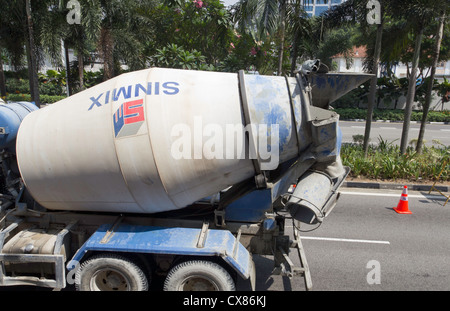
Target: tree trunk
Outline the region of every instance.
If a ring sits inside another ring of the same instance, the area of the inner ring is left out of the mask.
[[[32,20],[31,9],[31,5],[30,0],[26,0],[25,3],[26,13],[27,17],[28,37],[27,44],[28,42],[28,63],[29,73],[30,89],[32,100],[35,102],[36,106],[40,107],[39,82],[38,81],[37,71],[36,50],[34,40],[33,24]]]
[[[6,81],[3,69],[3,61],[1,51],[0,52],[0,96],[2,97],[6,97]]]
[[[102,29],[100,45],[101,54],[103,59],[104,69],[104,81],[108,80],[114,77],[114,59],[113,54],[114,44],[111,32],[111,29],[107,28]]]
[[[67,95],[70,96],[73,94],[71,87],[72,86],[71,82],[70,71],[70,67],[69,50],[67,42],[64,41],[64,45],[65,63],[66,79]]]
[[[365,130],[364,139],[364,145],[363,143],[365,157],[367,157],[369,143],[370,137],[371,125],[373,116],[373,112],[375,104],[377,92],[376,93],[377,85],[378,72],[381,50],[382,39],[383,27],[383,22],[377,25],[376,42],[374,56],[373,70],[372,73],[376,75],[371,79],[370,86],[370,90],[368,100],[368,106],[367,113]]]
[[[298,54],[298,49],[297,44],[298,46],[298,40],[299,32],[300,31],[296,30],[293,40],[293,47],[291,65],[291,77],[294,77],[295,75],[296,65],[296,61]]]
[[[292,45],[293,51],[292,49],[291,69],[291,77],[295,77],[296,63],[298,55],[298,44],[300,33],[300,29],[301,25],[297,25],[297,27],[295,31]],[[300,23],[302,20],[300,17],[300,9],[301,3],[300,1],[296,1],[295,6],[295,17],[299,19]]]
[[[292,50],[291,69],[291,77],[295,77],[295,70],[297,67],[297,62],[298,48],[297,48],[299,32],[300,31],[296,30],[294,36],[292,43]]]
[[[30,48],[30,44],[28,40],[26,40],[25,44],[27,60],[28,67],[27,65],[28,73],[29,85],[31,98],[33,99],[35,96],[35,89],[33,86],[33,82],[32,78],[33,74],[33,69],[31,55],[32,53]]]
[[[420,32],[416,35],[416,39],[413,60],[410,75],[408,89],[405,108],[404,114],[404,118],[402,134],[401,138],[400,153],[403,154],[406,152],[407,143],[408,139],[408,134],[410,125],[410,121],[415,94],[416,86],[416,78],[422,40],[423,34],[423,26],[420,26]]]
[[[436,42],[435,49],[433,55],[433,61],[431,69],[430,80],[428,84],[428,87],[425,100],[425,103],[423,107],[423,113],[416,149],[417,153],[422,153],[423,139],[425,131],[426,122],[431,102],[432,96],[432,92],[434,81],[435,74],[437,65],[439,60],[440,50],[443,34],[445,18],[445,11],[441,11],[440,20],[436,37]]]
[[[288,0],[282,0],[281,7],[281,14],[280,18],[281,20],[280,39],[280,43],[278,59],[278,69],[277,74],[278,76],[282,75],[282,67],[284,50],[285,36],[285,21],[286,5],[286,1]]]
[[[79,89],[80,91],[84,90],[84,62],[82,52],[79,51],[78,54],[78,66],[79,80],[79,84],[80,88]]]

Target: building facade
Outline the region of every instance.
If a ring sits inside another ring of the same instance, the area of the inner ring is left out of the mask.
[[[334,6],[338,5],[346,1],[347,0],[303,0],[303,5],[305,10],[309,16],[319,16],[326,11]]]

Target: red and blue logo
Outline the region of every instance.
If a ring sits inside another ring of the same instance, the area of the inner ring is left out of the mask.
[[[117,138],[134,135],[138,132],[145,120],[143,101],[143,99],[139,99],[122,104],[113,116],[114,124],[115,137]]]

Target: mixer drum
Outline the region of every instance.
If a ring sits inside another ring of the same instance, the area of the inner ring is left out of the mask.
[[[17,137],[17,159],[24,183],[36,201],[48,209],[111,212],[152,213],[182,208],[202,198],[218,192],[227,187],[255,176],[255,167],[252,159],[237,157],[219,158],[207,153],[215,150],[209,138],[225,133],[214,133],[219,129],[225,130],[228,125],[244,125],[238,74],[153,68],[145,70],[124,74],[28,115],[22,123]],[[275,90],[260,89],[262,95],[275,92],[277,99],[287,106],[283,122],[288,125],[282,132],[282,143],[295,148],[280,148],[280,161],[298,155],[297,142],[294,122],[290,113],[290,96],[284,77],[268,77],[283,86]],[[245,148],[245,133],[237,133],[234,138],[236,148]],[[264,115],[264,110],[256,113]]]

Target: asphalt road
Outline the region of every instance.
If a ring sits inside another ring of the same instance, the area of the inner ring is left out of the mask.
[[[391,122],[373,122],[371,128],[370,143],[378,143],[378,139],[381,134],[382,139],[400,145],[403,123]],[[450,145],[450,125],[442,124],[427,124],[424,137],[426,146],[433,146],[433,139],[436,139],[446,146]],[[339,124],[341,128],[343,136],[343,142],[348,143],[353,142],[353,135],[359,134],[364,135],[365,129],[365,122],[344,121],[340,121]],[[413,139],[417,139],[419,134],[420,124],[411,123],[408,135],[408,142]]]
[[[450,267],[448,259],[450,255],[450,203],[444,206],[444,196],[429,195],[425,192],[408,192],[410,215],[397,214],[393,209],[399,202],[401,191],[356,189],[352,188],[341,188],[342,195],[336,207],[319,228],[311,232],[303,233],[302,239],[313,282],[312,291],[450,291]],[[305,291],[304,278],[298,277],[291,280],[286,277],[270,275],[273,265],[271,256],[254,256],[257,269],[257,291]],[[298,264],[297,256],[291,255],[294,263]]]

